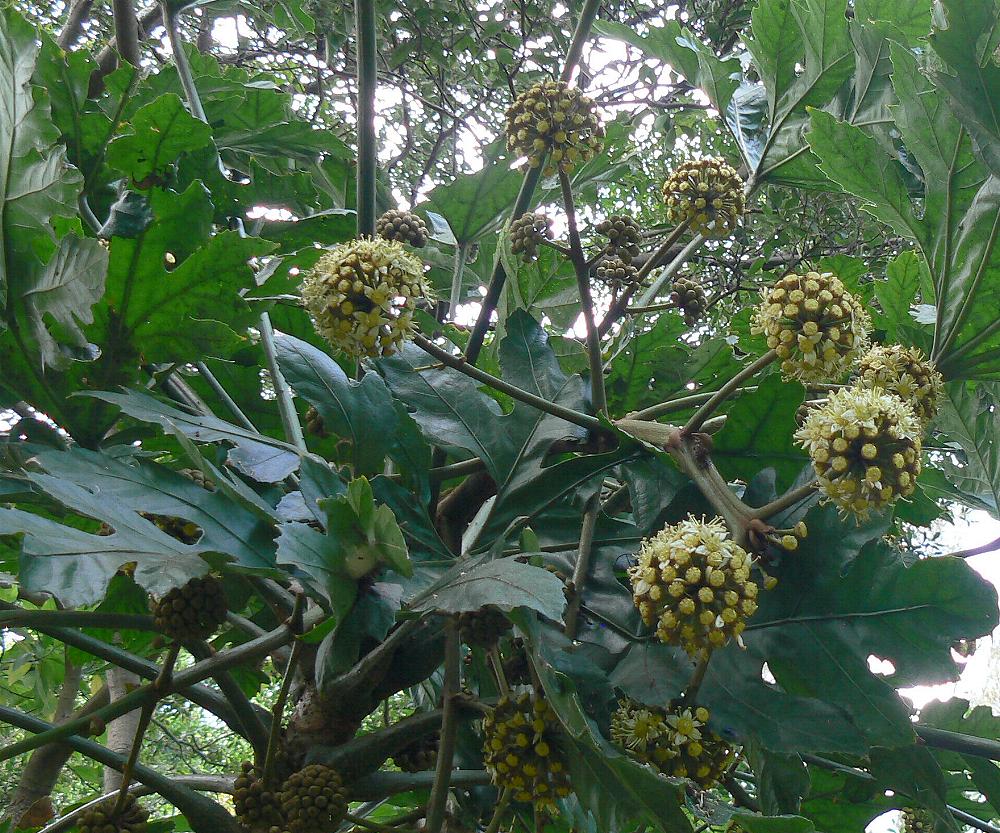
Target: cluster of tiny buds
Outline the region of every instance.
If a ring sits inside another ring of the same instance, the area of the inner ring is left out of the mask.
[[[597,225],[595,229],[598,233],[608,238],[606,249],[606,254],[616,256],[626,263],[630,263],[640,252],[641,230],[638,224],[630,217],[623,215],[612,215]]]
[[[376,221],[376,234],[386,240],[405,243],[417,248],[425,247],[428,239],[428,230],[423,220],[417,215],[409,211],[390,209],[381,215]]]
[[[610,256],[601,259],[596,266],[595,275],[601,282],[610,287],[617,288],[632,286],[638,282],[638,270],[628,262],[617,256]]]
[[[537,83],[520,94],[506,112],[507,147],[515,157],[525,159],[528,167],[538,168],[546,161],[543,173],[549,175],[557,169],[570,173],[578,163],[587,162],[600,151],[603,145],[604,130],[597,113],[594,101],[563,81],[546,81]]]
[[[684,162],[674,170],[663,186],[663,196],[667,206],[668,219],[676,225],[687,221],[692,231],[707,237],[722,238],[728,236],[737,226],[745,210],[745,196],[742,181],[737,172],[720,157],[708,157],[702,159]]]
[[[509,234],[511,249],[512,253],[520,257],[523,262],[528,263],[534,262],[538,257],[538,246],[553,239],[552,221],[542,213],[526,213],[511,222]]]
[[[726,741],[706,727],[711,715],[707,708],[677,702],[667,709],[624,699],[611,718],[610,733],[613,742],[638,761],[652,766],[664,775],[691,779],[707,790],[715,784],[733,759],[733,751]]]

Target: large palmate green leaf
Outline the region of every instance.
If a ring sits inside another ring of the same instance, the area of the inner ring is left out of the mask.
[[[323,420],[326,430],[351,443],[351,457],[357,474],[376,474],[383,470],[385,457],[399,443],[402,433],[399,423],[404,416],[396,412],[392,397],[383,380],[376,374],[368,374],[359,382],[350,381],[342,368],[325,353],[294,337],[278,334],[276,338],[276,351],[280,367],[286,379],[296,392],[316,408]],[[429,451],[423,448],[429,464]]]
[[[131,132],[118,137],[109,144],[106,154],[107,163],[131,177],[134,182],[142,182],[150,177],[162,178],[166,175],[168,166],[183,153],[198,150],[211,142],[211,131],[208,125],[189,114],[179,96],[169,93],[156,99],[140,109],[133,115],[130,125]]]
[[[899,339],[901,328],[911,324],[910,309],[915,300],[921,284],[921,276],[927,272],[926,264],[914,251],[905,251],[889,262],[886,272],[886,280],[875,282],[875,295],[882,310],[874,316],[880,328],[885,329],[888,337],[894,340]]]
[[[775,373],[762,380],[755,391],[740,396],[730,408],[723,430],[714,437],[715,462],[720,472],[730,480],[739,479],[749,481],[764,468],[772,467],[777,475],[776,486],[781,492],[791,485],[808,461],[805,455],[794,443],[793,434],[797,426],[796,414],[805,396],[804,388],[799,383],[784,381]]]
[[[124,393],[96,393],[90,395],[120,408],[123,412],[141,421],[157,424],[167,433],[184,435],[195,441],[208,443],[225,442],[235,446],[229,451],[228,460],[236,469],[261,482],[279,482],[298,468],[301,452],[293,446],[211,416],[196,416],[138,391],[128,391]]]
[[[639,49],[647,56],[659,59],[667,63],[690,84],[706,93],[715,108],[721,112],[725,111],[738,84],[734,76],[739,74],[739,61],[731,57],[721,61],[710,48],[676,20],[665,20],[662,27],[650,28],[647,34],[641,35],[634,29],[622,24],[598,20],[594,26],[595,31],[603,36],[623,41]]]
[[[994,174],[1000,176],[1000,109],[997,104],[1000,99],[1000,71],[995,62],[995,51],[1000,42],[1000,7],[995,0],[967,3],[956,0],[944,0],[940,5],[941,17],[930,40],[934,50],[948,66],[935,72],[934,79],[949,93],[949,106],[958,117],[975,142],[977,153]]]
[[[153,222],[135,237],[112,238],[106,297],[107,304],[100,308],[88,335],[106,350],[105,361],[112,362],[124,355],[141,354],[146,361],[198,360],[205,354],[226,354],[240,341],[235,329],[255,321],[254,313],[240,295],[240,290],[253,286],[253,275],[247,260],[266,253],[274,246],[259,239],[242,237],[234,231],[211,235],[212,205],[204,187],[195,182],[181,194],[156,188],[148,192]]]
[[[432,213],[444,218],[457,244],[471,243],[498,229],[516,199],[522,178],[517,172],[511,169],[509,160],[499,158],[504,148],[502,143],[495,143],[486,155],[483,167],[476,172],[459,174],[452,182],[435,187],[428,195],[428,200],[420,205],[421,212]]]
[[[214,553],[200,544],[186,545],[161,531],[155,524],[96,488],[76,485],[59,477],[32,473],[28,478],[36,488],[72,511],[106,523],[114,531],[109,535],[95,535],[19,509],[0,509],[0,534],[23,535],[19,580],[29,590],[51,593],[66,607],[95,603],[102,598],[111,579],[123,565],[135,562],[135,582],[153,594],[162,594],[196,576],[206,573],[212,562],[220,566],[228,560],[226,556]]]
[[[485,606],[492,606],[507,611],[522,607],[531,609],[554,621],[561,621],[565,600],[563,583],[552,572],[508,558],[491,560],[475,566],[463,564],[453,569],[453,575],[444,586],[434,590],[412,609],[418,611],[438,611],[446,613],[456,613],[479,610]]]
[[[756,168],[756,179],[774,178],[778,169],[784,167],[802,167],[804,118],[807,109],[828,106],[833,97],[853,76],[855,65],[855,54],[848,29],[846,15],[846,0],[763,0],[754,10],[752,20],[752,38],[748,45],[758,68],[767,94],[769,123],[766,137]],[[784,171],[779,177],[797,178],[795,174]]]
[[[974,392],[966,385],[955,382],[947,385],[938,419],[941,430],[963,453],[960,463],[946,458],[941,464],[945,476],[963,492],[979,499],[996,517],[1000,517],[1000,446],[995,440],[1000,429],[1000,418],[990,400],[996,401],[996,385],[985,386],[983,390]],[[993,397],[984,396],[988,391],[992,391]]]
[[[829,178],[862,200],[865,209],[890,226],[900,235],[923,242],[925,234],[912,203],[897,162],[888,155],[875,139],[860,128],[838,120],[828,113],[817,110],[811,114],[811,128],[807,136],[811,150],[820,160],[820,167]]]
[[[471,378],[450,368],[429,368],[428,355],[414,345],[407,345],[399,355],[379,361],[379,367],[393,394],[410,408],[421,429],[430,441],[445,447],[462,449],[481,459],[493,477],[500,477],[512,455],[512,440],[501,427],[502,414],[496,402],[481,392]]]
[[[47,92],[31,84],[38,49],[35,30],[9,8],[0,12],[0,67],[6,80],[0,117],[0,208],[0,330],[11,330],[3,338],[2,351],[21,351],[23,362],[42,367],[67,363],[61,345],[78,350],[86,345],[79,325],[91,321],[91,307],[101,296],[108,257],[94,240],[82,240],[72,233],[59,240],[56,228],[66,229],[69,225],[56,219],[76,217],[76,200],[81,181],[79,173],[67,164],[63,147],[57,144],[59,129],[52,123]],[[84,352],[76,357],[93,358]]]
[[[258,515],[230,497],[225,489],[219,488],[209,491],[190,479],[164,466],[145,460],[130,460],[81,449],[69,451],[46,451],[35,455],[33,459],[49,474],[81,488],[95,489],[111,497],[122,506],[133,511],[180,518],[197,524],[201,531],[198,542],[199,548],[225,554],[238,567],[253,570],[268,570],[274,566],[273,528]],[[224,485],[224,474],[215,473],[220,486]]]

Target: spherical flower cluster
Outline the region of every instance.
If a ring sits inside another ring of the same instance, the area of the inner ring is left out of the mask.
[[[121,808],[115,812],[118,799],[116,795],[83,812],[78,821],[79,833],[145,833],[149,814],[132,795],[127,795]]]
[[[459,615],[458,623],[462,640],[468,645],[489,649],[495,646],[500,638],[512,629],[512,624],[500,609],[491,606],[487,606],[479,610],[464,612]]]
[[[335,769],[321,764],[311,764],[288,777],[282,785],[279,795],[282,813],[286,821],[289,833],[313,833],[320,830],[335,830],[347,812],[347,792],[340,775]]]
[[[353,356],[377,356],[393,354],[414,329],[412,317],[417,298],[429,295],[422,262],[399,243],[378,239],[361,238],[334,247],[321,257],[304,281],[302,291],[304,303],[314,318],[317,331],[335,348]]]
[[[376,221],[376,234],[384,239],[408,244],[416,248],[420,248],[426,245],[428,237],[428,230],[423,220],[417,215],[408,211],[390,209],[381,215]]]
[[[669,710],[642,704],[629,700],[622,700],[612,717],[610,729],[612,741],[637,760],[652,766],[664,775],[691,779],[706,789],[714,785],[735,757],[732,748],[719,736],[707,728],[710,712],[703,707],[691,707],[679,704]]]
[[[848,292],[839,278],[830,273],[809,272],[804,275],[789,273],[763,294],[763,301],[756,311],[751,323],[751,331],[765,335],[769,349],[774,349],[782,362],[781,367],[785,376],[807,382],[832,382],[840,379],[867,346],[871,324],[869,316],[860,302]]]
[[[629,569],[634,601],[646,625],[656,625],[656,636],[665,644],[680,644],[691,656],[721,646],[744,631],[746,621],[757,609],[758,585],[749,579],[752,564],[748,553],[730,539],[725,523],[719,517],[708,521],[690,516],[687,520],[668,526],[642,544],[636,565]]]
[[[597,113],[594,101],[563,81],[547,81],[537,83],[520,94],[506,112],[507,148],[517,158],[525,158],[529,167],[538,168],[548,154],[548,160],[543,172],[548,176],[558,168],[568,173],[579,163],[585,163],[599,153],[603,145],[604,130]]]
[[[484,762],[494,784],[500,788],[510,788],[513,792],[513,799],[520,802],[531,802],[539,809],[553,809],[556,799],[570,794],[571,789],[564,759],[558,744],[559,723],[551,707],[542,696],[523,693],[514,697],[507,695],[501,697],[496,706],[484,719]]]
[[[902,820],[901,829],[902,833],[931,833],[935,827],[932,814],[928,810],[921,808],[914,808],[906,807],[901,810]]]
[[[920,470],[921,432],[919,423],[911,408],[897,397],[878,388],[870,389],[856,387],[841,389],[831,394],[826,404],[812,409],[794,437],[810,456],[819,479],[819,488],[830,500],[846,512],[865,518],[871,509],[880,510],[900,497],[907,497],[913,493]]]
[[[742,181],[737,172],[720,157],[707,157],[702,159],[684,162],[674,170],[663,186],[663,196],[666,203],[668,220],[675,225],[687,221],[694,232],[710,238],[723,238],[728,236],[737,226],[745,210],[745,196]]]
[[[221,582],[212,576],[195,577],[182,586],[173,588],[151,605],[156,630],[177,641],[183,643],[205,639],[225,622],[228,609],[224,591]]]
[[[911,407],[925,427],[937,413],[939,399],[943,390],[943,380],[941,375],[927,359],[919,348],[896,345],[875,345],[860,360],[858,368],[858,384],[867,388],[881,388],[897,396]]]
[[[638,270],[628,262],[617,256],[604,257],[599,261],[595,270],[595,275],[601,282],[610,287],[618,288],[636,285],[638,276]]]
[[[639,225],[630,217],[623,215],[612,215],[596,226],[596,231],[608,238],[607,253],[615,256],[628,263],[640,253],[641,233]]]
[[[684,277],[680,277],[673,281],[670,300],[683,315],[685,324],[690,327],[695,325],[707,307],[707,299],[703,288],[698,282]]]
[[[512,222],[510,228],[510,237],[511,251],[526,263],[530,263],[538,259],[538,247],[546,240],[552,240],[553,236],[551,220],[541,213],[525,213]]]

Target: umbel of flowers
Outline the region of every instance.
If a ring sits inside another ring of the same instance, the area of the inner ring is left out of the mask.
[[[803,275],[789,273],[763,293],[763,301],[757,309],[751,323],[751,331],[765,335],[768,347],[777,353],[784,376],[806,382],[837,382],[844,376],[867,347],[871,324],[870,319],[862,304],[848,292],[841,280],[831,273],[809,272]]]
[[[705,707],[676,704],[668,709],[647,705],[627,699],[621,701],[611,720],[610,732],[612,741],[637,760],[652,766],[664,775],[691,779],[706,789],[714,785],[732,761],[735,754],[729,744],[721,737],[706,727],[711,715]]]
[[[429,295],[422,261],[397,242],[380,239],[360,238],[335,246],[322,256],[305,278],[302,288],[303,301],[313,317],[317,331],[336,349],[350,355],[375,357],[394,354],[413,330],[413,314],[417,299]]]
[[[866,388],[880,388],[895,395],[912,407],[917,417],[925,427],[937,413],[939,399],[943,389],[942,376],[926,358],[919,348],[896,345],[875,345],[859,361],[857,379],[859,385]]]
[[[912,494],[921,468],[921,426],[911,407],[896,396],[878,388],[864,388],[855,386],[833,392],[826,403],[811,410],[794,437],[809,454],[818,477],[819,487],[826,497],[846,512],[865,518],[871,510],[880,510],[898,499]]]
[[[722,646],[744,630],[746,619],[756,611],[759,587],[750,577],[752,564],[750,555],[730,538],[727,527],[721,518],[706,520],[690,516],[685,521],[668,526],[642,544],[636,564],[629,569],[634,601],[645,624],[656,627],[656,636],[664,643],[681,645],[691,656]]]

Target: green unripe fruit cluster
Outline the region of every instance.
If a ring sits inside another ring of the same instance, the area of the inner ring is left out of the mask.
[[[594,101],[563,81],[546,81],[537,83],[520,94],[506,112],[507,147],[514,157],[525,159],[527,167],[538,168],[545,161],[544,174],[549,175],[559,169],[569,173],[579,164],[587,162],[600,151],[603,145],[604,129],[601,124]]]
[[[350,242],[335,246],[320,258],[303,282],[302,291],[303,302],[313,316],[317,331],[336,349],[349,355],[375,357],[393,355],[415,329],[413,315],[417,300],[429,296],[429,290],[424,278],[424,264],[399,243],[380,239],[359,238]]]
[[[743,183],[736,170],[719,157],[706,158],[684,162],[674,170],[663,186],[663,196],[666,203],[668,220],[676,225],[687,221],[692,231],[710,238],[723,238],[729,236],[739,223],[745,211],[745,199]]]
[[[515,696],[505,695],[484,719],[484,762],[494,784],[500,789],[509,788],[515,801],[533,803],[537,809],[554,809],[556,799],[570,795],[571,788],[564,758],[558,744],[560,727],[552,708],[545,699],[538,695],[524,693]]]
[[[116,794],[81,814],[78,823],[79,833],[145,833],[149,814],[132,795],[127,795],[121,808],[117,813],[114,812],[118,799]]]
[[[785,376],[807,382],[838,382],[867,347],[871,321],[861,302],[848,292],[841,280],[832,274],[811,271],[803,275],[792,273],[783,277],[763,293],[763,299],[751,322],[751,331],[765,335],[768,347],[776,352]]]
[[[665,776],[691,779],[706,790],[716,784],[734,758],[733,750],[725,740],[706,727],[711,713],[704,707],[676,705],[669,709],[646,705],[630,700],[622,700],[612,717],[610,729],[612,741],[637,760],[650,765]]]
[[[607,254],[616,256],[628,264],[640,253],[641,229],[633,218],[623,215],[612,215],[596,226],[596,232],[608,238]]]
[[[695,325],[702,315],[707,307],[707,299],[703,288],[698,282],[684,277],[679,277],[673,281],[670,300],[678,309],[682,313],[685,324],[690,327]]]
[[[921,468],[921,427],[911,408],[897,397],[878,388],[842,388],[831,394],[826,403],[811,410],[794,437],[809,455],[819,479],[819,487],[826,497],[847,513],[866,519],[871,509],[880,510],[899,498],[913,495]]]
[[[687,520],[668,526],[642,544],[636,564],[629,569],[634,601],[645,624],[656,628],[656,636],[665,644],[681,645],[692,656],[721,647],[744,630],[745,620],[757,610],[758,585],[750,579],[752,562],[748,553],[730,539],[728,530],[721,517],[708,521],[690,516]]]
[[[212,634],[225,622],[228,609],[222,583],[213,576],[195,577],[181,587],[174,588],[152,603],[155,630],[181,643],[203,640]]]
[[[413,212],[391,209],[381,215],[376,221],[376,234],[383,239],[408,244],[416,248],[421,248],[426,245],[428,238],[428,230],[423,220]]]
[[[552,240],[553,234],[551,227],[552,221],[543,214],[539,213],[525,213],[511,223],[509,235],[510,239],[511,251],[526,263],[534,262],[538,257],[538,246],[547,240]]]
[[[311,764],[288,777],[282,785],[279,795],[280,805],[289,833],[314,833],[321,830],[335,830],[346,814],[348,806],[347,791],[337,770],[321,764]]]

